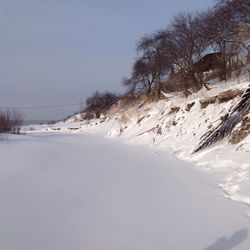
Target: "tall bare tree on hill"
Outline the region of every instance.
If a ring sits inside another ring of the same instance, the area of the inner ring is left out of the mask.
[[[162,77],[168,73],[170,72],[172,63],[172,56],[169,52],[169,41],[168,41],[166,33],[161,31],[154,34],[150,36],[145,36],[141,39],[137,45],[137,49],[138,53],[144,60],[148,62],[149,65],[151,65],[152,70],[154,73],[154,83],[153,81],[154,93],[155,95],[159,100],[162,88]]]
[[[172,45],[172,49],[169,53],[173,53],[174,63],[182,73],[184,77],[183,81],[188,81],[190,86],[189,87],[195,90],[195,91],[201,89],[203,85],[203,79],[195,74],[194,66],[194,62],[198,61],[201,57],[204,50],[206,46],[206,40],[202,36],[201,16],[197,14],[193,14],[185,13],[184,14],[180,14],[175,17],[170,28],[170,34]]]

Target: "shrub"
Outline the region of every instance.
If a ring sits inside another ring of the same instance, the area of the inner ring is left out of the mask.
[[[18,134],[20,133],[20,129],[23,122],[23,114],[20,112],[16,110],[9,110],[9,109],[5,111],[0,111],[0,133],[9,133]]]

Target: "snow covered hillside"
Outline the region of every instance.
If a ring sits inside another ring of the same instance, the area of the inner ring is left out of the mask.
[[[159,151],[167,151],[173,153],[179,158],[193,162],[197,166],[201,169],[208,171],[218,178],[218,183],[224,191],[226,196],[234,200],[238,200],[250,205],[250,137],[249,133],[250,129],[250,120],[249,116],[233,130],[230,137],[197,153],[193,154],[194,149],[195,149],[204,135],[218,124],[220,120],[239,99],[244,90],[249,84],[248,80],[241,79],[241,81],[235,81],[224,83],[218,83],[213,85],[211,91],[204,90],[190,96],[187,99],[178,94],[166,96],[166,100],[159,101],[158,103],[138,103],[135,107],[134,105],[124,107],[119,104],[111,109],[108,115],[99,119],[95,119],[88,121],[81,121],[81,115],[76,115],[64,122],[49,126],[31,127],[26,128],[26,131],[32,130],[53,131],[70,131],[76,133],[100,133],[108,137],[119,137],[126,143],[134,143],[148,145]]]
[[[227,250],[231,249],[248,250],[250,243],[250,227],[249,218],[244,215],[247,209],[245,205],[224,198],[214,179],[210,176],[192,167],[188,163],[178,160],[169,153],[157,153],[145,146],[134,146],[121,144],[118,140],[105,139],[101,136],[94,135],[50,132],[46,133],[36,132],[19,136],[11,136],[6,140],[0,140],[0,154],[1,158],[0,177],[0,250],[9,250],[112,250],[190,250]]]

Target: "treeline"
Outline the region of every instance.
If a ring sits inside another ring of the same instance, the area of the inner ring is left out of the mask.
[[[218,0],[214,7],[205,11],[197,13],[185,13],[174,16],[172,22],[166,27],[152,34],[143,36],[136,45],[137,53],[137,57],[132,67],[132,72],[129,78],[123,78],[122,82],[127,91],[125,96],[137,98],[141,95],[145,95],[149,98],[160,99],[162,91],[182,91],[187,95],[199,90],[203,87],[208,88],[207,81],[209,77],[220,78],[220,80],[226,80],[231,77],[232,73],[239,74],[241,69],[247,61],[241,60],[244,53],[246,59],[250,59],[250,0]],[[97,107],[98,111],[108,108],[115,99],[116,96],[108,97],[108,102],[102,101],[106,94],[95,93],[92,97],[87,100],[87,108],[91,109]],[[213,75],[207,73],[213,71]]]
[[[249,56],[250,52],[247,42],[250,36],[250,0],[219,0],[215,7],[204,12],[194,14],[190,13],[180,14],[174,17],[170,25],[163,29],[153,34],[147,35],[140,39],[137,46],[138,57],[134,63],[131,76],[123,80],[123,84],[128,87],[131,93],[136,94],[143,92],[160,98],[161,91],[165,87],[163,83],[171,84],[171,79],[178,79],[183,85],[183,89],[186,94],[201,89],[206,84],[203,72],[206,61],[198,63],[204,56],[210,53],[216,53],[217,58],[213,61],[219,68],[219,76],[221,80],[225,80],[229,77],[233,70],[238,70],[242,65],[239,59],[241,54],[245,49]],[[211,64],[210,68],[214,67]]]

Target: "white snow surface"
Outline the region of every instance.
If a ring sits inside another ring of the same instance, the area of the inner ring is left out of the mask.
[[[233,249],[248,250],[250,245],[249,231],[250,227],[250,163],[249,159],[250,147],[250,135],[238,144],[232,145],[228,142],[228,138],[196,154],[191,154],[201,139],[211,126],[216,126],[219,118],[225,114],[238,99],[236,98],[226,103],[211,104],[202,110],[199,100],[233,88],[246,88],[248,82],[243,79],[226,83],[215,83],[210,91],[201,91],[187,99],[177,94],[156,103],[141,103],[126,108],[116,107],[105,117],[82,122],[80,113],[65,121],[52,125],[37,125],[23,127],[24,135],[0,139],[0,155],[1,159],[0,176],[0,217],[1,225],[0,250],[81,250],[133,250],[229,250]],[[181,107],[178,112],[170,113],[171,107]],[[195,101],[194,106],[187,112],[187,104]]]
[[[228,250],[232,249],[245,250],[249,249],[250,243],[249,231],[250,227],[250,219],[245,215],[246,205],[225,198],[216,183],[216,179],[206,173],[195,168],[189,163],[177,159],[171,154],[156,150],[143,145],[139,146],[122,144],[119,140],[103,138],[102,136],[83,133],[34,132],[21,136],[10,136],[0,141],[0,153],[1,157],[0,178],[0,250],[7,250],[124,250]]]

